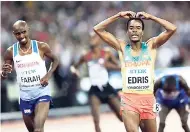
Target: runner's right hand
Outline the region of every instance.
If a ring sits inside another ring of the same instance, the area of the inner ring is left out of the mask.
[[[123,12],[119,12],[120,17],[127,18],[125,19],[134,18],[136,15],[136,13],[132,11],[121,11]]]
[[[7,76],[7,74],[12,72],[12,65],[8,64],[9,63],[4,63],[2,66],[2,74],[3,76]]]

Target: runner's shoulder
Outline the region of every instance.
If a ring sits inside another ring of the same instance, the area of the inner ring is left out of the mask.
[[[118,39],[118,40],[120,47],[120,51],[123,51],[124,47],[125,49],[126,42],[120,39]]]
[[[9,52],[12,52],[13,50],[13,45],[7,48],[8,53]]]
[[[40,41],[37,41],[38,47],[39,50],[42,51],[47,50],[45,49],[50,48],[48,44],[44,42]]]
[[[153,37],[149,39],[146,41],[146,42],[149,48],[150,46],[151,50],[153,47],[153,43],[154,45],[155,39],[157,37]]]
[[[125,46],[126,44],[126,42],[120,39],[118,39],[118,41],[120,45],[121,46]]]
[[[41,41],[37,41],[38,47],[41,48],[48,46],[50,46],[46,43]]]
[[[9,47],[8,47],[5,52],[3,56],[5,57],[3,58],[7,58],[12,59],[13,57],[13,45]]]
[[[6,51],[6,54],[11,55],[13,55],[12,51],[13,53],[13,45],[9,47],[8,47]]]

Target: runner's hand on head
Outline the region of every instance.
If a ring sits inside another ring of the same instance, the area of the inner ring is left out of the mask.
[[[121,11],[123,12],[119,12],[120,17],[127,18],[125,19],[134,18],[136,14],[136,13],[132,11]]]
[[[149,20],[151,16],[150,14],[143,12],[139,12],[136,14],[136,18],[139,18]]]

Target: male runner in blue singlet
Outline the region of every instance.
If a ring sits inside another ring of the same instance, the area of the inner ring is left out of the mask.
[[[175,109],[179,115],[182,123],[182,126],[185,132],[190,132],[187,122],[188,118],[189,111],[188,113],[187,109],[188,105],[190,96],[190,90],[186,82],[182,76],[176,75],[167,75],[162,77],[158,80],[157,80],[154,86],[154,91],[156,98],[157,102],[161,105],[161,110],[159,113],[160,121],[159,128],[159,132],[163,132],[165,127],[165,121],[167,116],[172,109]]]

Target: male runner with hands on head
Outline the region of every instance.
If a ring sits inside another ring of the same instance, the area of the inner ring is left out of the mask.
[[[48,81],[53,73],[57,67],[59,62],[56,56],[52,52],[48,44],[34,40],[29,39],[29,27],[25,21],[19,20],[14,23],[13,28],[13,33],[16,38],[19,41],[9,47],[4,55],[4,62],[2,68],[1,79],[6,79],[8,75],[12,70],[12,64],[16,70],[17,80],[20,90],[20,98],[19,102],[20,104],[20,108],[22,112],[24,122],[29,132],[44,132],[44,123],[47,118],[50,106],[52,102],[50,89],[48,86]],[[47,73],[45,63],[45,56],[51,59],[53,63],[52,63],[51,67]]]
[[[176,26],[171,23],[167,21],[144,12],[140,12],[136,13],[131,11],[122,11],[113,16],[110,17],[95,26],[94,25],[94,30],[103,40],[117,51],[119,55],[121,64],[121,69],[123,84],[123,90],[122,88],[123,93],[121,97],[121,112],[124,124],[127,132],[138,132],[139,123],[143,123],[144,127],[143,128],[143,132],[157,132],[156,121],[156,114],[153,109],[156,105],[157,106],[153,92],[154,86],[154,65],[156,57],[156,49],[162,45],[174,34],[176,30]],[[126,26],[127,34],[129,38],[129,42],[125,42],[116,38],[115,36],[105,30],[110,24],[119,19],[120,18],[124,18],[129,19]],[[157,36],[150,39],[146,42],[142,42],[142,37],[144,33],[144,23],[142,19],[147,20],[152,20],[158,23],[164,27],[166,30]]]

